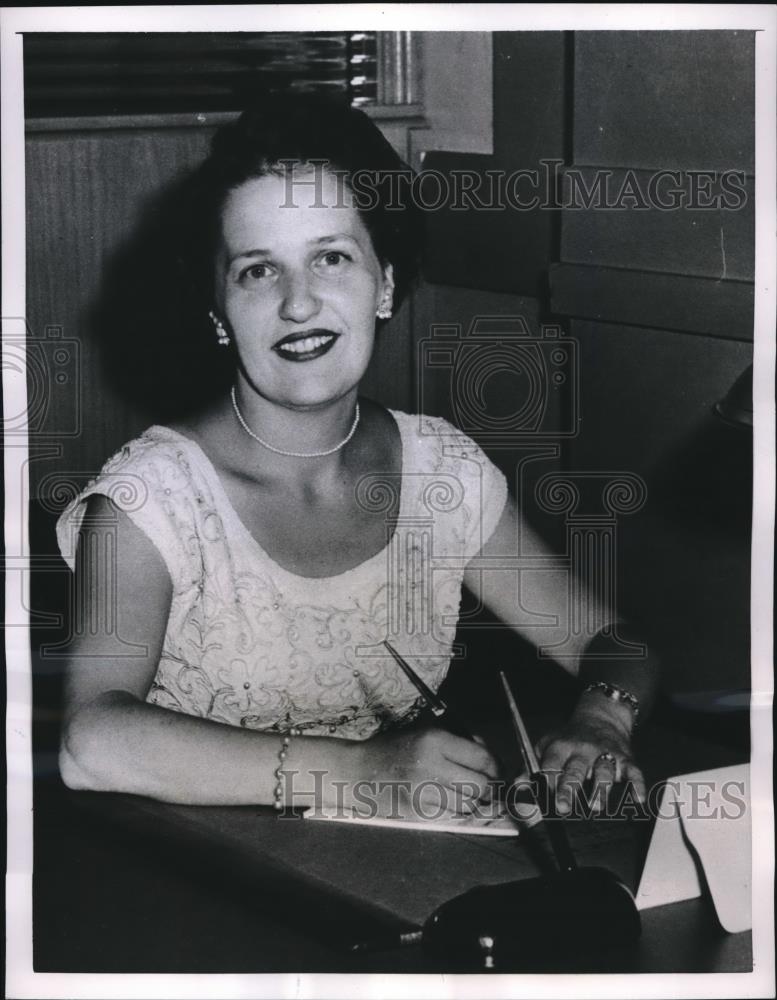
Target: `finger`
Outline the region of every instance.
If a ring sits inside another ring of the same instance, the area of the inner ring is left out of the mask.
[[[434,784],[454,795],[474,800],[481,799],[486,801],[493,795],[492,784],[495,779],[490,775],[468,767],[443,755],[438,745],[435,753],[428,755],[423,761],[419,761],[416,773],[414,792],[416,787],[422,787],[428,784],[431,789]],[[457,743],[467,745],[469,741],[457,739]],[[471,745],[480,750],[475,743]]]
[[[594,784],[606,783],[611,784],[617,779],[618,761],[615,754],[607,751],[595,758],[592,766],[591,773],[592,780]]]
[[[451,763],[484,776],[489,780],[497,780],[499,772],[498,765],[494,757],[485,745],[450,734],[446,734],[447,738],[440,748],[443,757]]]
[[[445,786],[445,792],[448,798],[449,805],[459,811],[471,812],[484,794],[485,790],[479,781],[462,780],[453,782],[450,786]]]
[[[437,814],[447,813],[447,793],[441,784],[427,779],[407,787],[401,786],[397,792],[379,797],[379,814],[392,819],[400,819],[414,821],[436,818]]]
[[[529,774],[526,770],[522,770],[520,774],[515,778],[512,784],[523,788],[531,788],[531,778]]]
[[[541,771],[554,772],[558,772],[562,771],[570,755],[571,745],[565,741],[561,740],[553,740],[546,747],[540,758]]]
[[[473,810],[471,803],[466,803],[457,796],[453,789],[439,782],[426,781],[416,786],[412,795],[411,816],[417,819],[429,821],[437,821],[454,820],[464,815],[469,815]]]
[[[449,807],[454,808],[459,814],[474,816],[483,819],[494,819],[501,813],[501,804],[495,799],[471,794],[471,785],[468,789],[468,783],[464,783],[454,791],[447,790]]]
[[[590,802],[595,813],[599,815],[606,806],[609,793],[616,779],[617,765],[617,758],[613,755],[608,756],[599,755],[595,760],[592,767],[592,774]]]
[[[542,813],[538,801],[538,789],[536,781],[532,782],[525,772],[508,788],[505,798],[505,806],[509,814],[515,819],[522,823],[531,826],[542,820]]]
[[[565,815],[571,811],[575,798],[582,790],[588,771],[588,759],[578,753],[568,759],[558,777],[555,800],[558,812]]]
[[[647,793],[646,784],[641,770],[632,760],[626,759],[623,765],[623,780],[630,785],[633,790],[634,795],[640,803],[644,804],[647,799]]]
[[[447,796],[447,807],[454,810],[460,816],[472,816],[485,820],[493,820],[504,814],[504,807],[498,798],[490,794],[490,788],[483,793],[476,782],[463,781],[455,784],[453,788],[444,787],[444,791]]]
[[[479,772],[458,766],[450,771],[441,770],[440,777],[441,784],[457,796],[463,799],[486,802],[493,798],[493,787],[488,777]]]
[[[545,750],[554,738],[554,734],[551,733],[547,733],[538,740],[535,745],[535,752],[540,759],[545,751]]]
[[[484,748],[488,751],[488,747],[484,738],[478,734],[473,734],[472,739],[480,746]],[[503,763],[495,758],[498,775],[501,775],[503,771]],[[491,798],[491,792],[487,797]]]
[[[539,792],[539,784],[536,778],[532,778],[525,770],[507,787],[506,796],[526,803],[535,801]],[[548,774],[544,775],[548,781],[553,782],[552,776]]]
[[[498,801],[499,799],[498,789],[503,783],[489,781],[478,798],[480,802],[484,802]]]

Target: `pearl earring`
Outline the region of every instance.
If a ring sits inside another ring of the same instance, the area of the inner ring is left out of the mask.
[[[376,313],[377,318],[384,319],[389,319],[392,314],[392,306],[390,297],[386,296],[382,301]]]
[[[220,346],[228,346],[230,339],[221,321],[211,309],[209,316],[215,327],[217,335],[217,341]]]

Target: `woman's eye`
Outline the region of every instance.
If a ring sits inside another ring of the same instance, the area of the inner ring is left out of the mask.
[[[265,278],[270,275],[271,271],[268,265],[263,263],[259,263],[246,268],[241,277],[255,280]]]
[[[338,266],[351,259],[348,255],[340,251],[327,251],[322,255],[321,260],[324,265],[328,267],[333,267]]]

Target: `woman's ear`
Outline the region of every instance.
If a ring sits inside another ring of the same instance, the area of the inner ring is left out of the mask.
[[[376,314],[378,318],[386,320],[391,317],[393,308],[394,280],[393,275],[393,268],[391,264],[387,264],[384,268],[383,287],[381,298]]]

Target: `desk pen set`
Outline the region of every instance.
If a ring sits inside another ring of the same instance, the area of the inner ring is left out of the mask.
[[[565,822],[555,812],[552,790],[540,766],[506,677],[500,673],[521,755],[542,818],[529,834],[544,827],[558,871],[528,879],[475,887],[440,905],[419,929],[387,939],[354,946],[354,952],[373,951],[420,943],[428,953],[449,967],[464,971],[563,971],[566,962],[570,972],[589,961],[595,966],[597,956],[609,947],[633,943],[641,933],[640,917],[631,892],[612,872],[601,867],[579,867],[567,839]],[[435,717],[453,721],[453,728],[465,736],[466,728],[461,719],[452,718],[444,702],[424,684],[412,668],[389,643],[385,643],[393,658],[424,697]]]

